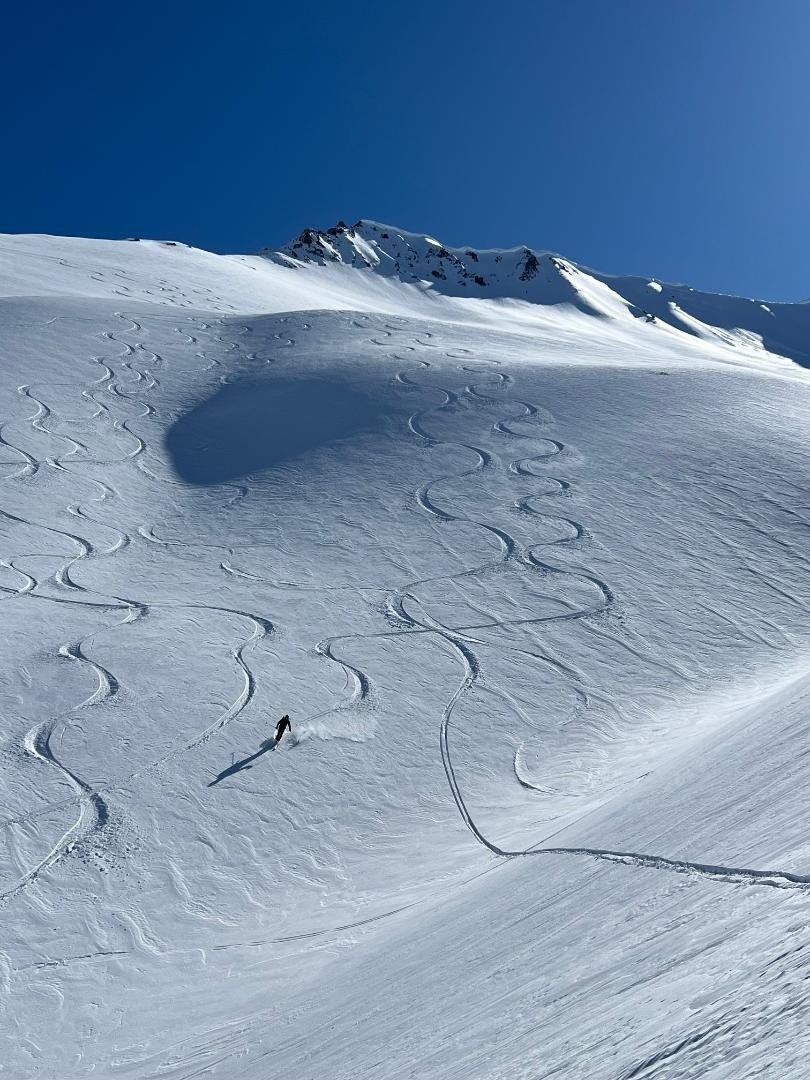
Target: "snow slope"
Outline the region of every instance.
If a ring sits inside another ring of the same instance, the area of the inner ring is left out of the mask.
[[[555,257],[513,253],[453,252],[430,239],[365,222],[260,256],[218,256],[177,244],[12,236],[0,238],[0,602],[5,619],[0,670],[0,1008],[0,1077],[506,1078],[511,1077],[661,1078],[801,1075],[807,1051],[805,953],[810,882],[804,762],[810,695],[807,305],[769,305],[597,274]],[[291,713],[296,741],[267,742],[282,711]]]

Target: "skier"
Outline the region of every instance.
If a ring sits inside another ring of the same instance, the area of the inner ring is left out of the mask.
[[[278,745],[286,730],[291,731],[291,724],[289,716],[286,713],[278,722],[276,726],[275,737],[276,742]]]

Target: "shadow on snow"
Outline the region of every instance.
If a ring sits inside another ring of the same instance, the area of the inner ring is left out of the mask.
[[[271,737],[263,742],[255,753],[241,760],[234,762],[227,768],[218,774],[215,779],[208,784],[209,787],[215,786],[223,780],[242,771],[244,771],[252,767],[252,763],[265,754],[275,750],[278,744],[275,738]]]
[[[193,408],[174,423],[167,433],[165,443],[176,471],[183,480],[195,485],[211,485],[236,479],[271,468],[310,451],[380,426],[383,409],[368,395],[336,377],[306,375],[299,378],[241,378],[223,385],[214,396]]]

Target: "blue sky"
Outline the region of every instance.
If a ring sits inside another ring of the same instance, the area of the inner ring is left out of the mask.
[[[74,6],[50,3],[4,15],[2,216],[2,231],[175,238],[220,251],[245,251],[282,243],[306,226],[369,217],[439,236],[447,244],[549,248],[606,272],[651,274],[713,290],[787,300],[810,297],[810,61],[810,2],[799,0],[591,0],[352,2],[189,4],[102,4],[91,1]]]

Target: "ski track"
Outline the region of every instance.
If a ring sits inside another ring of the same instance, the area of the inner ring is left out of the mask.
[[[591,847],[502,848],[486,836],[468,809],[454,769],[450,749],[451,716],[460,699],[475,685],[481,674],[480,664],[472,645],[476,642],[465,632],[445,626],[422,611],[420,619],[404,606],[406,598],[421,607],[410,591],[425,579],[390,593],[386,604],[391,618],[408,630],[435,633],[452,648],[463,669],[463,679],[443,709],[439,732],[440,753],[448,784],[461,818],[478,842],[499,858],[508,859],[535,856],[577,856],[626,865],[697,876],[727,883],[768,886],[785,889],[810,888],[810,877],[781,870],[765,870],[708,864],[647,853]],[[493,535],[500,543],[503,562],[512,560],[544,573],[571,576],[592,584],[601,596],[593,605],[558,616],[550,616],[525,623],[583,619],[604,613],[617,601],[608,583],[585,568],[553,565],[537,553],[542,549],[574,543],[587,534],[584,526],[568,517],[548,513],[534,504],[548,497],[567,493],[571,485],[566,481],[536,473],[534,465],[545,465],[565,452],[565,444],[554,438],[541,439],[547,449],[510,461],[508,469],[513,475],[549,481],[552,489],[518,498],[512,505],[520,513],[535,514],[564,525],[571,534],[522,549],[511,536],[493,524],[464,517],[445,508],[432,496],[433,489],[445,481],[457,480],[494,465],[492,454],[468,444],[434,437],[424,425],[424,417],[450,409],[459,402],[459,396],[448,388],[420,383],[403,371],[396,373],[395,382],[407,390],[420,389],[441,393],[443,399],[439,404],[413,413],[408,420],[408,430],[427,447],[453,446],[472,452],[477,460],[471,469],[438,478],[419,487],[414,495],[419,508],[440,522],[458,521],[473,524]],[[493,433],[514,438],[534,438],[529,433],[511,426],[539,420],[541,409],[532,403],[515,400],[508,403],[521,409],[518,415],[510,415],[491,425]],[[495,405],[499,399],[481,391],[475,384],[468,384],[464,391],[470,400]],[[505,390],[514,380],[507,372],[489,372],[497,381],[494,391]],[[551,663],[573,680],[577,674],[552,658],[532,653],[537,658]],[[414,339],[419,346],[437,347],[433,341],[421,341],[418,336]],[[525,787],[532,787],[521,778],[516,767],[516,779]],[[475,574],[493,564],[487,564],[465,574]],[[390,342],[374,338],[374,343],[386,347]],[[509,695],[495,686],[495,692],[508,699]],[[431,366],[425,361],[418,361],[423,370]],[[462,365],[460,369],[472,374],[474,370]],[[583,696],[582,687],[574,687]]]
[[[50,720],[36,726],[25,735],[24,749],[30,756],[46,765],[55,767],[77,793],[70,803],[79,802],[79,813],[77,818],[41,860],[27,870],[15,884],[0,894],[0,902],[8,900],[36,881],[39,875],[71,852],[77,844],[103,828],[109,817],[108,807],[98,791],[79,777],[58,759],[50,744],[57,721]]]
[[[69,542],[74,549],[51,575],[41,581],[13,564],[23,553],[0,561],[22,579],[19,589],[0,586],[0,592],[8,599],[25,596],[41,602],[74,605],[93,610],[124,612],[121,621],[95,629],[77,641],[58,646],[56,657],[81,664],[93,677],[96,685],[90,694],[61,717],[52,717],[31,727],[22,742],[22,749],[33,760],[54,769],[71,788],[73,795],[0,822],[0,828],[20,826],[75,805],[79,816],[40,860],[26,870],[15,883],[0,892],[0,902],[6,901],[36,881],[42,873],[70,854],[80,843],[95,842],[110,818],[110,808],[104,796],[137,776],[158,767],[177,754],[198,748],[243,711],[255,695],[255,678],[246,657],[252,648],[275,631],[272,621],[242,610],[210,604],[173,602],[150,604],[113,595],[97,600],[86,599],[89,590],[75,582],[70,574],[75,564],[94,558],[112,556],[133,542],[128,532],[95,517],[79,504],[65,506],[67,513],[116,534],[112,545],[99,552],[83,535],[34,521],[0,508],[0,515],[12,522],[40,530]],[[231,660],[243,679],[238,695],[213,722],[186,743],[130,773],[100,785],[91,785],[68,767],[53,749],[52,741],[57,730],[60,738],[81,713],[112,699],[122,689],[115,674],[88,654],[87,649],[94,638],[147,616],[152,609],[198,610],[247,621],[251,633],[230,650]],[[35,406],[35,412],[26,419],[33,431],[68,444],[64,454],[39,460],[5,436],[9,423],[0,424],[0,443],[21,457],[20,470],[4,480],[26,479],[44,466],[76,476],[99,489],[96,505],[119,496],[112,485],[75,471],[76,466],[132,463],[158,483],[176,483],[157,476],[138,459],[147,451],[147,443],[129,427],[129,418],[112,416],[109,405],[94,396],[102,389],[118,401],[141,409],[138,418],[154,415],[155,409],[140,397],[160,384],[151,371],[135,367],[141,357],[154,366],[165,364],[163,358],[139,343],[132,344],[108,329],[102,338],[123,348],[117,363],[128,375],[133,392],[117,383],[113,361],[95,355],[91,360],[101,367],[101,376],[80,392],[83,399],[93,403],[96,410],[91,418],[109,417],[113,431],[124,431],[135,444],[129,452],[111,461],[91,457],[88,446],[49,428],[45,423],[55,415],[41,394],[29,385],[20,386],[17,392]],[[120,311],[115,316],[129,322],[126,333],[140,333],[142,325]],[[39,591],[47,584],[70,595],[60,597]],[[240,498],[249,492],[245,485],[234,485]],[[145,539],[157,540],[147,529],[138,530]]]
[[[412,413],[406,427],[426,448],[455,447],[473,455],[473,463],[469,469],[437,477],[417,488],[414,499],[423,512],[440,522],[462,522],[474,525],[496,539],[501,557],[450,577],[418,579],[387,593],[383,609],[396,628],[388,633],[338,635],[317,642],[315,652],[341,669],[350,698],[318,717],[374,702],[370,676],[334,652],[338,642],[415,633],[436,635],[450,647],[462,667],[463,678],[443,709],[439,730],[440,755],[450,791],[461,817],[476,840],[493,854],[504,859],[542,855],[575,856],[702,877],[729,883],[807,889],[810,876],[781,871],[706,864],[648,853],[588,847],[503,848],[487,837],[468,810],[453,764],[450,748],[451,718],[457,703],[480,679],[481,669],[470,631],[586,618],[601,615],[616,602],[608,584],[585,568],[555,565],[538,554],[541,549],[575,543],[587,534],[583,525],[568,517],[549,513],[536,503],[569,492],[570,482],[544,474],[549,463],[566,451],[563,442],[543,435],[536,453],[511,460],[506,468],[511,475],[545,481],[549,489],[516,498],[513,510],[560,523],[568,534],[524,548],[507,532],[491,522],[468,518],[447,509],[433,492],[443,484],[501,466],[495,455],[479,446],[431,435],[424,419],[468,404],[495,405],[500,401],[518,410],[491,424],[491,433],[513,439],[539,439],[522,428],[546,421],[535,403],[496,397],[515,382],[508,372],[472,368],[469,350],[455,349],[443,354],[450,359],[465,359],[459,370],[495,379],[494,387],[468,383],[462,393],[415,380],[404,370],[395,373],[395,383],[405,391],[440,393],[442,401]],[[0,562],[23,578],[20,589],[0,588],[7,597],[25,596],[47,602],[71,603],[94,609],[124,610],[124,619],[59,648],[58,656],[85,665],[97,680],[95,690],[67,714],[92,708],[116,695],[121,687],[115,674],[88,655],[85,646],[93,637],[148,615],[151,608],[194,609],[247,620],[251,634],[230,651],[231,659],[244,680],[238,695],[213,722],[186,743],[129,774],[93,787],[68,768],[53,751],[51,741],[62,718],[51,718],[34,726],[23,739],[23,750],[37,762],[57,770],[75,793],[32,812],[0,821],[0,828],[24,824],[71,805],[79,806],[78,817],[41,860],[27,870],[15,884],[0,895],[0,901],[11,898],[72,851],[80,841],[101,832],[111,815],[103,794],[160,765],[177,754],[197,748],[242,712],[255,695],[255,680],[245,654],[275,630],[272,621],[239,609],[192,603],[147,604],[114,596],[101,603],[75,597],[89,591],[72,581],[71,570],[80,560],[111,556],[133,541],[128,533],[95,518],[79,505],[66,507],[71,514],[116,533],[115,544],[100,553],[81,535],[30,521],[0,508],[2,517],[63,537],[76,547],[47,581],[75,595],[69,600],[40,594],[43,583],[14,565],[15,556]],[[478,575],[508,561],[544,575],[570,576],[591,585],[599,595],[592,605],[580,607],[554,597],[569,611],[530,619],[492,621],[462,628],[448,627],[427,614],[412,590],[435,581]],[[103,337],[123,348],[117,362],[130,381],[123,389],[109,361],[93,356],[103,373],[80,394],[97,408],[93,418],[110,414],[110,407],[96,398],[99,391],[140,408],[139,418],[154,415],[154,408],[139,397],[160,384],[150,370],[135,367],[141,354],[155,366],[166,364],[162,357],[120,337],[113,331],[104,331]],[[65,442],[69,449],[58,457],[39,460],[5,436],[9,423],[0,423],[0,444],[20,457],[20,471],[4,479],[11,482],[33,475],[44,465],[69,473],[71,465],[112,463],[90,457],[88,446],[45,426],[53,412],[28,384],[17,390],[37,407],[28,421],[34,431]],[[112,427],[129,435],[135,446],[115,463],[130,461],[156,483],[177,484],[156,474],[140,460],[147,450],[147,443],[129,427],[129,418],[114,417]],[[432,332],[423,331],[390,357],[415,364],[424,374],[431,369],[430,361],[399,353],[440,348]],[[588,697],[571,668],[541,652],[530,652],[535,659],[549,664],[572,681],[573,691],[587,703]],[[371,341],[379,347],[391,347],[393,334],[404,329],[386,324]],[[163,540],[144,525],[137,530],[143,540],[186,547],[181,541]],[[97,503],[117,496],[116,490],[94,478],[81,476],[101,489]],[[126,333],[140,333],[142,325],[120,311],[116,316],[130,323]],[[488,684],[514,710],[517,706],[505,689]],[[284,332],[274,336],[285,347],[295,346],[295,339]],[[240,343],[217,337],[231,352],[241,349]],[[535,787],[520,776],[516,754],[515,777],[523,787]],[[222,562],[223,571],[245,577],[252,577]],[[249,494],[246,485],[233,485],[238,499]],[[175,327],[194,346],[198,338]],[[350,319],[353,326],[368,330],[368,323]]]

